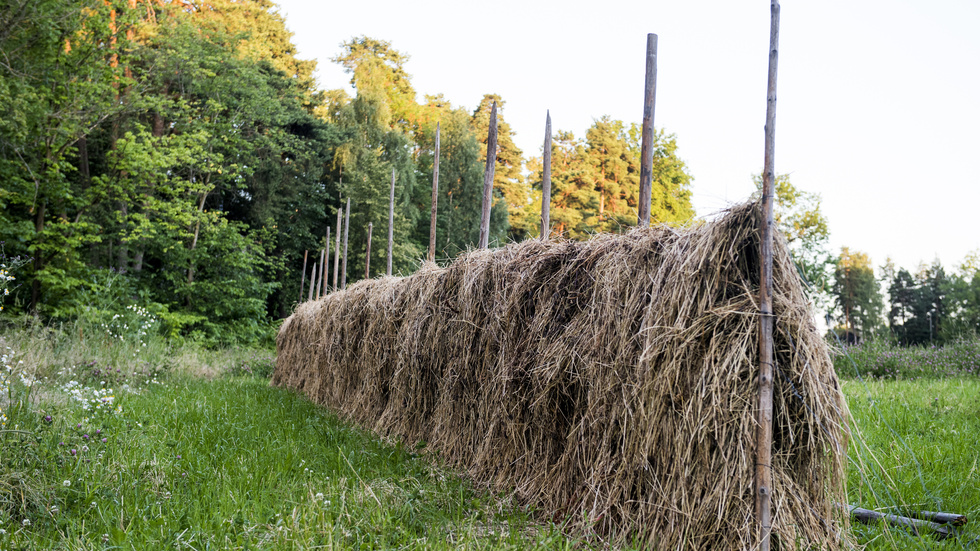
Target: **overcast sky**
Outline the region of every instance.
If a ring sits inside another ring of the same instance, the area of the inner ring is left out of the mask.
[[[499,93],[506,102],[503,112],[526,156],[541,155],[546,109],[550,109],[555,127],[582,137],[594,119],[606,115],[629,122],[641,121],[646,33],[659,34],[656,126],[676,135],[680,154],[693,176],[693,202],[699,216],[708,215],[751,195],[751,174],[762,172],[769,32],[769,3],[762,0],[548,2],[502,0],[498,2],[377,0],[339,3],[308,0],[280,0],[281,9],[302,58],[319,60],[318,83],[324,89],[349,88],[349,76],[328,59],[340,53],[342,42],[360,34],[389,41],[395,49],[412,57],[406,66],[418,95],[443,93],[454,105],[473,110],[485,93]],[[775,167],[778,173],[789,173],[797,188],[821,194],[834,249],[844,246],[869,253],[876,268],[889,256],[907,269],[938,258],[951,269],[980,244],[980,1],[872,0],[786,1],[781,8]]]

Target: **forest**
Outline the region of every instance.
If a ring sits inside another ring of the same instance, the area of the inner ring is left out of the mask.
[[[304,254],[316,259],[330,230],[336,238],[338,211],[350,199],[348,283],[366,276],[368,225],[373,224],[369,278],[385,273],[389,186],[395,176],[393,273],[410,274],[422,264],[428,244],[436,127],[440,133],[436,262],[445,264],[477,243],[489,114],[495,102],[499,114],[490,238],[491,247],[540,235],[542,151],[521,152],[506,121],[506,100],[490,90],[467,105],[454,105],[440,94],[418,97],[405,66],[409,56],[382,39],[356,35],[338,47],[335,62],[347,71],[355,94],[314,79],[316,61],[299,59],[285,20],[270,0],[0,0],[0,240],[6,269],[18,279],[5,290],[4,314],[38,316],[46,322],[84,318],[96,323],[131,304],[146,308],[161,320],[165,334],[217,345],[267,339],[300,299]],[[817,194],[795,189],[784,175],[778,183],[777,217],[818,306],[828,310],[827,323],[841,335],[887,336],[903,344],[943,343],[980,331],[980,264],[975,253],[951,271],[936,262],[910,271],[887,262],[876,274],[868,255],[848,249],[828,252],[828,229]],[[640,134],[638,124],[598,115],[583,137],[559,129],[552,143],[551,233],[580,241],[598,232],[625,232],[636,225]],[[653,169],[652,223],[684,224],[695,220],[691,197],[694,178],[682,160],[675,135],[658,128]]]
[[[382,40],[356,36],[342,45],[333,61],[344,66],[357,93],[320,89],[314,79],[315,62],[298,59],[283,17],[269,0],[191,2],[152,0],[95,1],[4,0],[0,16],[0,101],[5,107],[0,126],[0,237],[5,257],[27,259],[6,302],[8,313],[35,313],[49,320],[101,315],[113,306],[135,300],[161,317],[168,332],[216,343],[258,339],[299,300],[304,251],[317,255],[343,201],[351,201],[348,281],[363,278],[368,224],[386,228],[391,174],[396,178],[393,267],[396,274],[416,270],[428,247],[434,140],[437,123],[441,136],[436,261],[445,262],[477,243],[490,106],[496,101],[500,114],[491,228],[491,246],[539,235],[541,161],[515,147],[503,98],[489,92],[469,107],[455,106],[438,94],[419,101],[403,65],[409,57]],[[639,161],[638,126],[603,117],[581,139],[562,131],[554,142],[552,213],[555,233],[578,240],[600,231],[625,231],[636,224]],[[654,222],[682,222],[692,219],[689,172],[676,155],[676,138],[661,131],[656,140]],[[385,272],[387,234],[374,231],[370,276]]]

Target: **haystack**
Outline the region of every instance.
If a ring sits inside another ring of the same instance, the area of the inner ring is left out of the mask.
[[[423,442],[476,481],[517,498],[615,543],[638,542],[657,549],[747,549],[755,546],[753,493],[758,361],[759,211],[757,203],[735,207],[717,219],[685,229],[662,227],[634,230],[624,235],[600,235],[587,242],[525,240],[500,249],[471,251],[444,269],[428,263],[415,275],[362,281],[345,290],[299,306],[280,331],[273,384],[295,389],[359,424],[412,445]],[[833,504],[844,501],[843,484],[847,437],[845,404],[824,342],[816,329],[805,293],[782,238],[774,246],[775,381],[773,443],[773,531],[779,549],[815,544],[828,549],[840,548],[843,523]]]

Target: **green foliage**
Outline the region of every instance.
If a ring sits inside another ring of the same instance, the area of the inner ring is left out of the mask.
[[[434,121],[422,129],[423,153],[420,157],[420,170],[423,175],[422,181],[427,182],[431,185],[433,166],[435,122],[440,122],[440,153],[437,226],[436,235],[436,258],[453,258],[462,252],[476,247],[479,241],[485,159],[481,159],[478,137],[471,124],[471,116],[462,108],[453,109],[448,103],[442,103],[429,115]],[[495,190],[495,201],[491,208],[490,231],[490,243],[500,243],[506,238],[507,226],[506,204],[500,192]],[[424,215],[420,216],[416,231],[416,240],[427,247],[431,217]],[[420,186],[417,201],[421,213],[431,213],[431,186]]]
[[[868,254],[856,251],[852,252],[847,247],[843,247],[837,261],[834,272],[834,284],[832,290],[837,311],[837,318],[846,330],[855,331],[862,339],[874,338],[881,325],[883,302],[877,281]]]
[[[830,301],[831,282],[835,260],[829,249],[829,226],[826,217],[821,210],[821,198],[820,194],[799,190],[791,182],[788,174],[777,174],[775,182],[774,216],[777,228],[787,241],[792,257],[805,281],[809,284],[813,300],[819,307],[827,306]],[[761,175],[754,175],[753,179],[757,189],[755,199],[761,198],[762,179]]]
[[[160,320],[160,330],[173,339],[189,338],[212,345],[268,339],[276,318],[286,317],[297,299],[305,250],[317,258],[327,229],[337,235],[335,216],[343,201],[351,199],[348,281],[356,281],[364,272],[367,224],[374,223],[370,278],[385,271],[389,192],[392,171],[396,180],[393,263],[396,274],[414,270],[427,247],[434,123],[443,121],[440,204],[437,234],[441,258],[451,258],[477,243],[489,108],[495,100],[501,110],[490,234],[493,245],[537,235],[539,199],[523,172],[525,161],[502,114],[504,103],[496,94],[483,96],[474,110],[455,109],[437,95],[419,105],[405,65],[409,58],[384,41],[361,36],[346,42],[336,60],[349,72],[357,94],[314,91],[314,62],[299,60],[280,12],[270,0],[217,0],[198,5],[160,2],[133,7],[122,0],[63,3],[47,0],[0,2],[0,101],[7,109],[0,123],[0,233],[9,253],[33,259],[5,306],[10,310],[65,322],[75,319],[95,327],[130,304],[145,306]],[[604,119],[590,134],[583,204],[571,204],[557,216],[576,220],[575,236],[627,227],[634,208],[637,129]],[[659,220],[689,219],[689,177],[676,155],[672,137],[661,139],[655,176],[667,192],[654,195],[654,216]],[[595,215],[594,197],[600,197],[601,216]]]
[[[604,117],[597,120],[587,132],[585,141],[577,140],[571,132],[557,131],[552,144],[552,186],[551,209],[552,231],[574,239],[585,239],[595,232],[624,232],[636,225],[638,213],[641,129],[634,123],[628,127],[622,122]],[[678,158],[676,139],[660,130],[655,134],[651,203],[651,223],[685,224],[694,217],[690,188],[691,178],[683,161]],[[539,158],[529,163],[536,189],[540,189],[543,171]]]
[[[487,153],[487,146],[491,109],[495,102],[497,106],[497,152],[495,162],[493,185],[494,189],[491,213],[490,244],[504,245],[504,239],[518,241],[539,233],[539,213],[531,208],[532,192],[522,173],[524,166],[523,154],[513,141],[513,132],[504,117],[504,107],[506,102],[497,94],[485,94],[472,115],[470,123],[480,147],[479,163],[485,172]],[[482,179],[478,202],[482,206]],[[502,229],[506,229],[507,233],[506,238],[500,234]]]
[[[964,376],[969,377],[980,375],[980,340],[962,340],[949,343],[943,346],[928,345],[924,346],[904,346],[890,343],[883,339],[878,339],[837,350],[833,356],[836,371],[841,377],[895,379],[939,379]]]

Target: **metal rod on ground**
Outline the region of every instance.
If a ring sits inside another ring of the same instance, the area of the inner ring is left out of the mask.
[[[497,144],[497,109],[496,102],[493,102],[490,117],[487,145],[486,166],[485,170],[479,244],[479,248],[483,249],[488,248],[489,236],[490,213],[492,204],[492,194]]]
[[[321,295],[321,284],[322,276],[317,278],[315,287],[314,298],[319,298]],[[323,269],[324,257],[325,252],[322,248],[319,260],[317,264],[319,271],[318,273],[322,274]]]
[[[645,87],[641,141],[641,162],[638,213],[638,227],[650,227],[650,213],[652,197],[652,168],[655,136],[654,131],[654,124],[656,89],[657,55],[657,45],[658,37],[655,33],[647,34]]]
[[[548,240],[550,236],[550,210],[551,188],[551,163],[552,145],[551,126],[550,109],[546,116],[546,125],[543,152],[542,200],[541,223],[541,240]]]
[[[436,235],[437,207],[440,147],[440,124],[437,123],[435,139],[432,192],[429,242],[428,257],[428,262],[434,262],[435,255]]]
[[[365,261],[365,279],[369,279],[370,275],[371,245],[373,229],[373,223],[369,222],[367,236],[366,260]]]
[[[775,115],[778,50],[779,0],[771,0],[771,34],[770,39],[763,185],[761,206],[762,214],[760,233],[761,272],[760,291],[759,358],[760,365],[755,468],[755,509],[760,551],[769,551],[772,526],[771,512],[772,480],[771,460],[772,456],[773,344],[772,282],[773,278],[773,241],[774,221],[773,216]]]
[[[321,276],[322,284],[320,297],[327,294],[327,290],[328,282],[327,275],[330,257],[330,227],[327,226],[324,251],[324,260],[321,265]]]
[[[305,275],[307,266],[308,250],[304,250],[304,261],[302,270],[300,292],[300,297],[299,301],[302,302],[303,296],[303,291],[305,284]]]
[[[390,193],[388,227],[388,238],[387,261],[386,275],[390,276],[392,273],[393,238],[394,210],[395,184],[395,171],[393,167]]]
[[[346,289],[347,271],[347,258],[348,246],[349,228],[350,206],[350,199],[348,198],[346,202],[345,213],[344,227],[342,268],[341,289]]]
[[[311,284],[309,290],[307,301],[311,301],[314,296],[314,290],[317,271],[317,266],[315,263],[312,268],[311,275]]]
[[[333,287],[334,291],[339,289],[338,285],[339,281],[338,279],[339,271],[340,247],[342,214],[342,208],[338,207],[337,212],[337,218],[336,225],[337,229],[335,241],[334,265],[333,274]]]

